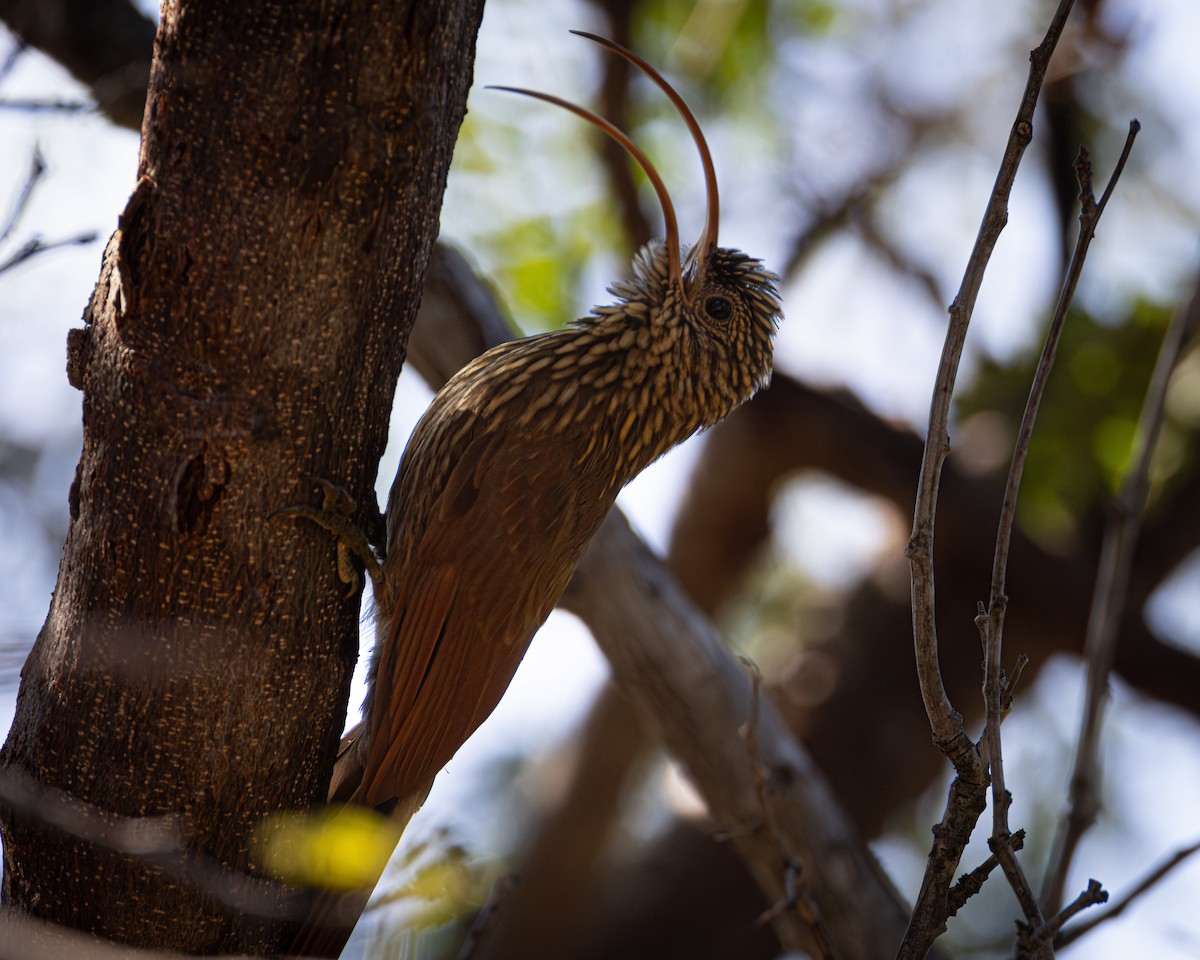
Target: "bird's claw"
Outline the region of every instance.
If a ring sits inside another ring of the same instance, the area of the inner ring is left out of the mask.
[[[351,518],[356,508],[356,501],[343,487],[320,477],[309,477],[310,481],[322,491],[322,507],[316,508],[301,504],[289,506],[279,511],[280,515],[306,518],[334,535],[337,539],[337,563],[339,579],[348,586],[347,597],[355,595],[361,583],[361,577],[353,558],[358,559],[370,577],[377,594],[382,587],[382,567],[367,537]]]

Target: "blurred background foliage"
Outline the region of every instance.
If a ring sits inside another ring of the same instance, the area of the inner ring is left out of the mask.
[[[1143,397],[1172,308],[1142,302],[1131,305],[1128,315],[1119,324],[1103,323],[1078,309],[1070,314],[1061,345],[1063,364],[1050,385],[1026,466],[1018,517],[1023,530],[1045,548],[1066,550],[1089,522],[1093,527],[1128,467]],[[1037,349],[1030,349],[1004,363],[985,357],[970,387],[959,398],[958,413],[965,419],[985,413],[1010,444],[1023,412],[1025,397],[1037,359]],[[1195,470],[1190,444],[1195,423],[1188,424],[1186,411],[1173,404],[1157,453],[1153,478],[1155,490],[1178,476],[1181,470]]]
[[[631,131],[669,182],[686,237],[700,232],[704,196],[693,144],[659,91],[565,31],[587,28],[630,44],[677,82],[709,135],[722,185],[722,242],[762,257],[783,279],[786,315],[773,390],[708,436],[672,454],[632,485],[622,502],[700,604],[762,668],[784,709],[905,893],[913,893],[945,794],[946,770],[930,742],[913,677],[904,555],[923,424],[944,327],[1036,44],[1054,7],[1049,1],[847,0],[562,0],[490,0],[479,42],[476,78],[447,193],[441,238],[465,251],[526,333],[555,327],[605,301],[604,285],[627,274],[630,253],[660,229],[654,194],[620,154],[569,114],[482,89],[493,82],[550,91],[596,109]],[[1064,800],[1081,680],[1078,658],[1099,537],[1166,319],[1191,294],[1200,246],[1200,62],[1192,55],[1200,11],[1191,0],[1080,0],[1056,59],[968,342],[938,529],[939,595],[947,679],[958,709],[977,717],[980,655],[971,617],[985,593],[1000,490],[1040,341],[1075,233],[1078,208],[1072,163],[1083,142],[1104,182],[1134,115],[1144,128],[1092,249],[1035,434],[1020,504],[1008,646],[1032,659],[1006,730],[1006,765],[1028,872],[1037,877]],[[754,918],[764,907],[729,855],[709,838],[702,807],[677,771],[642,742],[579,627],[557,616],[535,645],[509,698],[438,784],[388,875],[397,894],[374,911],[354,947],[369,956],[454,957],[497,876],[520,873],[476,945],[474,957],[772,957],[778,949]],[[55,238],[98,230],[101,240],[36,256],[0,274],[0,679],[10,692],[52,587],[78,438],[78,401],[61,374],[63,334],[75,324],[136,168],[136,136],[105,119],[105,91],[8,34],[0,45],[0,191],[18,197],[36,144],[47,159],[32,200],[0,242],[0,262],[37,234]],[[1097,875],[1117,896],[1156,860],[1195,837],[1192,800],[1200,789],[1200,566],[1199,355],[1193,345],[1174,378],[1106,732],[1104,814],[1081,851],[1072,886]],[[1079,955],[1183,957],[1200,953],[1199,870],[1185,864],[1153,896],[1076,947]],[[1007,954],[1016,908],[996,883],[953,922],[948,941],[960,957]],[[406,372],[379,486],[384,490],[429,391]],[[0,17],[16,25],[24,4],[8,0]]]

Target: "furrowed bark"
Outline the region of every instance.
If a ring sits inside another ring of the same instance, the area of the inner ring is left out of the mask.
[[[235,872],[252,871],[251,839],[256,823],[277,810],[308,805],[324,796],[357,653],[358,603],[337,579],[333,542],[321,530],[276,512],[314,497],[306,476],[328,477],[368,503],[396,382],[433,237],[452,146],[463,115],[482,0],[416,2],[198,0],[166,4],[157,38],[136,188],[106,251],[84,327],[69,338],[69,377],[84,393],[84,447],[70,495],[71,520],[52,608],[23,673],[16,718],[1,760],[6,769],[118,819],[168,816],[190,856]],[[271,953],[291,933],[286,911],[249,914],[133,854],[93,844],[28,814],[3,812],[6,903],[37,917],[140,946],[194,952]]]

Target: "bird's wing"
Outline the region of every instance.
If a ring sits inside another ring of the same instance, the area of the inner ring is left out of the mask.
[[[489,715],[512,679],[532,635],[554,606],[588,540],[612,503],[608,491],[582,490],[564,439],[483,432],[471,439],[453,465],[422,529],[404,532],[415,539],[404,547],[407,559],[399,579],[388,637],[378,654],[365,769],[356,799],[372,806],[424,790],[465,739]]]

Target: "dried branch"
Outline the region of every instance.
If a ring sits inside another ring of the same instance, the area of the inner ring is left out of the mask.
[[[907,552],[912,569],[914,633],[921,690],[936,742],[961,769],[979,780],[983,768],[942,685],[937,647],[933,583],[933,534],[938,484],[943,463],[949,451],[948,425],[952,396],[965,339],[983,276],[996,242],[1007,221],[1007,203],[1018,166],[1033,133],[1033,114],[1052,54],[1074,1],[1061,0],[1043,42],[1031,53],[1031,68],[1022,100],[960,289],[950,309],[950,321],[933,393],[927,437],[918,484],[913,530]]]
[[[1033,116],[1049,63],[1074,1],[1061,0],[1042,43],[1032,52],[1028,79],[984,216],[956,298],[950,308],[950,321],[932,397],[929,424],[918,483],[912,535],[906,552],[910,561],[914,639],[920,689],[936,744],[953,762],[957,773],[943,819],[937,827],[921,891],[899,957],[922,958],[943,930],[947,914],[947,893],[973,826],[983,809],[987,775],[983,758],[967,735],[960,716],[949,701],[941,676],[935,621],[933,558],[933,537],[938,487],[943,463],[949,451],[948,423],[953,392],[965,339],[983,276],[996,242],[1007,221],[1007,205],[1018,166],[1033,133]]]
[[[27,100],[0,100],[0,109],[14,112],[31,113],[83,113],[97,110],[97,105],[88,101],[42,100],[25,99]]]
[[[1028,955],[1038,954],[1046,949],[1060,931],[1063,925],[1087,907],[1107,902],[1109,895],[1098,881],[1090,879],[1086,889],[1073,901],[1037,929],[1023,936],[1023,945]]]
[[[973,870],[959,878],[948,893],[948,916],[955,916],[969,899],[980,891],[985,881],[999,864],[999,859],[993,854]],[[1014,851],[1022,849],[1025,838],[1025,830],[1018,830],[1011,836],[1011,844]]]
[[[619,512],[613,512],[587,552],[561,605],[584,619],[609,660],[616,681],[649,726],[684,767],[770,902],[786,901],[791,853],[803,864],[806,889],[817,906],[836,955],[844,960],[890,955],[904,927],[907,913],[845,818],[809,759],[794,741],[769,701],[760,701],[753,735],[759,762],[754,763],[742,734],[749,718],[754,693],[744,673],[718,639],[712,626],[687,600],[656,557],[636,538]],[[812,953],[815,947],[803,918],[790,911],[772,918],[782,944]],[[759,787],[760,772],[765,770],[776,832],[766,829]]]
[[[1103,923],[1119,916],[1167,876],[1179,865],[1200,851],[1200,841],[1196,841],[1172,854],[1154,868],[1134,886],[1124,898],[1100,915],[1076,925],[1057,936],[1054,942],[1056,948],[1062,948],[1074,942]]]
[[[34,188],[46,171],[46,165],[39,146],[35,145],[31,158],[30,168],[20,189],[17,197],[0,233],[0,242],[6,240],[12,233],[17,223],[27,207]]]
[[[86,245],[96,241],[98,235],[94,230],[56,241],[44,241],[39,237],[32,238],[11,255],[0,262],[0,275],[18,266],[39,255],[65,246]]]
[[[784,898],[778,901],[760,916],[759,923],[771,922],[776,916],[796,909],[808,926],[821,960],[832,960],[834,953],[828,934],[817,913],[799,882],[802,866],[797,858],[789,851],[787,840],[780,828],[770,801],[771,789],[759,746],[758,730],[762,696],[762,676],[757,664],[746,657],[738,657],[751,679],[751,698],[748,718],[741,730],[754,773],[756,791],[763,820],[768,830],[786,856],[784,880]]]
[[[1162,423],[1168,383],[1183,348],[1200,324],[1200,281],[1186,306],[1176,311],[1165,334],[1140,414],[1134,455],[1113,506],[1105,532],[1085,643],[1085,660],[1088,666],[1085,700],[1070,783],[1068,810],[1060,826],[1047,869],[1040,899],[1049,908],[1060,902],[1067,874],[1079,841],[1095,820],[1099,807],[1098,741],[1103,706],[1116,649],[1118,625],[1125,606],[1136,541],[1148,491],[1150,462]]]
[[[9,256],[0,261],[0,275],[40,254],[63,246],[88,244],[96,241],[97,235],[94,230],[65,239],[47,242],[39,236],[34,236]],[[11,235],[24,212],[39,181],[46,171],[46,164],[39,148],[35,146],[29,171],[0,233],[0,243]]]
[[[986,753],[991,773],[993,822],[990,842],[1021,907],[1027,925],[1036,930],[1047,926],[1037,898],[1012,849],[1008,813],[1012,798],[1005,786],[1000,726],[1006,697],[1006,686],[1002,669],[1003,631],[1007,603],[1006,582],[1008,560],[1014,529],[1018,494],[1037,416],[1053,366],[1070,304],[1073,299],[1096,228],[1126,162],[1140,126],[1136,120],[1132,122],[1123,151],[1099,203],[1092,191],[1092,171],[1086,148],[1081,147],[1075,165],[1080,188],[1081,207],[1078,236],[1035,372],[1019,429],[1003,497],[994,556],[988,610],[977,619],[984,645],[985,735],[981,748]]]

